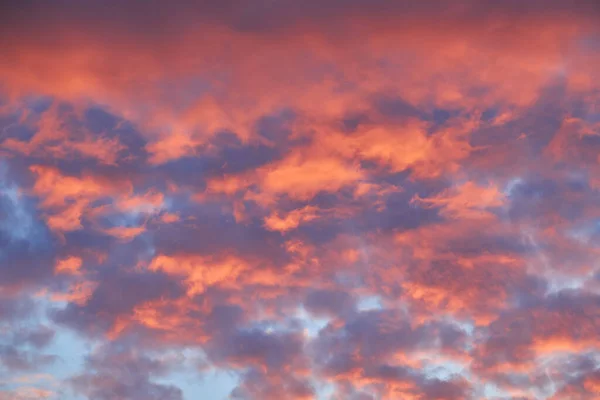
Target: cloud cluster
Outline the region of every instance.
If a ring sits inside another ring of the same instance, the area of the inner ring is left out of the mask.
[[[179,400],[201,398],[262,399],[592,399],[600,396],[600,245],[600,108],[600,8],[597,1],[422,1],[304,0],[165,2],[33,1],[0,7],[0,347],[0,400],[68,399]]]

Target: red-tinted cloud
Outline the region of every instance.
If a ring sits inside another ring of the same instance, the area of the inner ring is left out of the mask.
[[[231,399],[367,399],[598,398],[598,327],[600,182],[598,84],[600,55],[600,9],[595,1],[365,1],[361,0],[289,1],[113,2],[60,0],[2,6],[0,21],[0,377],[0,399],[66,398],[75,395],[96,399],[181,399],[191,396],[179,373],[216,385],[208,371],[223,371],[233,377]],[[63,344],[72,334],[91,348],[76,366]],[[48,371],[57,383],[39,383]]]

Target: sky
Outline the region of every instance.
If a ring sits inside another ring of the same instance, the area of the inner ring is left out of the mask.
[[[600,398],[600,5],[597,0],[393,0],[228,0],[174,1],[26,0],[0,5],[0,400],[510,400],[591,400]]]

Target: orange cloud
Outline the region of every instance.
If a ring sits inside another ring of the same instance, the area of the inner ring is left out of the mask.
[[[265,225],[268,229],[284,233],[289,230],[297,228],[302,222],[307,222],[316,218],[317,218],[317,210],[315,207],[307,206],[306,207],[292,211],[283,217],[281,217],[276,213],[265,218]]]
[[[485,209],[502,207],[505,203],[504,194],[495,186],[481,187],[470,181],[450,190],[446,190],[436,195],[435,197],[422,199],[416,195],[412,202],[430,207],[440,207],[443,214],[451,218],[468,219],[492,219],[495,217]]]
[[[54,270],[58,273],[70,274],[75,275],[79,274],[79,270],[82,264],[82,258],[74,256],[71,256],[64,259],[59,260]]]
[[[329,157],[320,158],[312,157],[307,158],[295,154],[276,164],[262,170],[262,188],[269,193],[278,194],[286,194],[291,197],[303,200],[309,199],[321,191],[334,192],[348,185],[356,183],[364,174],[355,166],[346,164],[341,160]]]
[[[248,268],[245,262],[233,257],[229,257],[220,261],[214,261],[198,256],[193,256],[189,257],[183,256],[179,257],[175,256],[158,255],[152,261],[148,267],[151,271],[160,270],[170,274],[184,277],[188,286],[188,294],[193,295],[197,293],[201,293],[209,287],[214,285],[235,286],[237,279],[243,271]]]

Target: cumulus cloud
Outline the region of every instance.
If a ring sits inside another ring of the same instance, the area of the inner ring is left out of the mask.
[[[594,398],[600,390],[599,308],[599,133],[600,9],[596,1],[419,1],[360,0],[149,2],[36,1],[0,6],[0,233],[0,399],[181,399],[197,397],[196,390],[237,399],[539,399]]]

